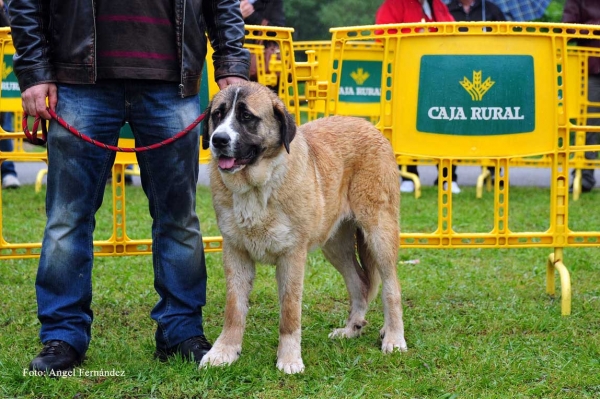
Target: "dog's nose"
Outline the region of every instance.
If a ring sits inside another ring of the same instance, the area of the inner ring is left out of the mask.
[[[217,148],[223,148],[228,146],[231,140],[229,135],[226,133],[215,133],[212,137],[211,142],[212,140],[212,145]]]

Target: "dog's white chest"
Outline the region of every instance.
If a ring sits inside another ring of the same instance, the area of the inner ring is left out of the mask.
[[[289,249],[295,241],[294,232],[289,217],[274,207],[270,208],[268,202],[268,195],[259,191],[240,195],[234,195],[233,207],[231,215],[231,227],[237,231],[233,234],[241,239],[244,246],[254,260],[263,263],[273,264],[278,257]]]

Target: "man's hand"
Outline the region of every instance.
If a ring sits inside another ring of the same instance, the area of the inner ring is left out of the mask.
[[[242,15],[243,19],[245,19],[249,16],[254,13],[255,10],[252,4],[247,0],[241,0],[240,3],[240,8]]]
[[[246,82],[247,80],[243,79],[243,78],[231,76],[232,77],[228,77],[217,80],[217,84],[221,90],[230,85],[233,84]]]
[[[47,110],[48,107],[54,111],[57,103],[57,86],[53,83],[44,83],[42,84],[36,85],[29,88],[22,92],[22,103],[23,109],[29,116],[38,116],[48,120],[52,118]],[[48,106],[45,100],[48,99]]]

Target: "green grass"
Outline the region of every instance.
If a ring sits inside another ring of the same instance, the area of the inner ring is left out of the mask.
[[[303,307],[303,359],[306,366],[305,374],[289,376],[276,370],[278,307],[273,267],[258,267],[241,359],[231,367],[197,370],[193,364],[176,359],[165,364],[152,360],[154,325],[148,314],[157,300],[152,283],[151,257],[96,257],[94,276],[94,320],[92,342],[83,367],[74,372],[109,370],[124,371],[125,377],[88,377],[84,375],[61,379],[23,376],[23,370],[40,349],[34,287],[37,260],[0,261],[0,397],[57,398],[452,398],[600,398],[600,253],[598,248],[572,248],[565,250],[565,262],[570,271],[573,285],[573,314],[567,318],[560,315],[560,295],[554,298],[545,295],[545,262],[549,249],[400,250],[399,260],[420,259],[420,265],[397,265],[403,288],[404,318],[409,352],[381,355],[378,331],[383,322],[380,299],[375,300],[367,317],[370,323],[362,337],[352,340],[329,340],[327,334],[344,323],[349,306],[341,277],[317,251],[308,258]],[[11,242],[40,241],[44,223],[44,193],[36,194],[28,187],[3,193],[4,236]],[[541,231],[548,227],[548,189],[511,187],[511,229]],[[487,231],[491,227],[493,203],[489,193],[481,200],[475,199],[474,188],[467,187],[455,200],[454,226],[461,231]],[[221,331],[225,293],[220,253],[206,255],[209,276],[208,303],[204,310],[206,335],[213,342]],[[434,188],[426,187],[420,200],[405,195],[402,202],[402,230],[407,231],[430,231],[436,224],[437,195]],[[150,224],[145,197],[139,187],[127,188],[127,232],[133,239],[150,237]],[[570,204],[571,224],[596,232],[600,227],[600,217],[596,211],[600,193],[593,192]],[[204,235],[218,235],[208,189],[199,188],[198,205]],[[97,238],[106,238],[110,235],[111,199],[108,194],[98,215]]]

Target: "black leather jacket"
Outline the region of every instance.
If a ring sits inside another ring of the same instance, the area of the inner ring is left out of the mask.
[[[95,31],[95,0],[9,0],[9,11],[11,19],[11,29],[16,52],[14,56],[14,70],[17,76],[21,91],[40,83],[94,83],[96,79]],[[245,33],[238,0],[174,0],[176,20],[175,24],[178,55],[181,65],[180,93],[182,97],[195,95],[199,92],[201,75],[207,51],[207,31],[214,49],[215,80],[232,75],[248,79],[249,61],[249,52],[242,47]]]

